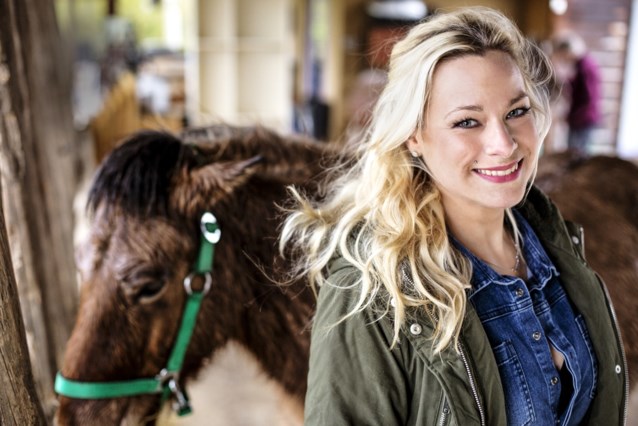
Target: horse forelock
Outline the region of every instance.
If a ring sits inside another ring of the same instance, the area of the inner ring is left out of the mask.
[[[174,177],[179,170],[195,163],[197,154],[194,148],[184,144],[177,138],[169,133],[153,131],[145,131],[136,134],[112,151],[100,167],[95,177],[88,196],[87,208],[94,213],[100,205],[109,208],[119,207],[127,214],[144,217],[153,216],[167,216],[171,213],[169,204],[171,185]]]

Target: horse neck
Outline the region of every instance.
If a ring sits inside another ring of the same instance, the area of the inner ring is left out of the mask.
[[[251,197],[249,201],[240,204],[249,211],[227,216],[228,234],[221,236],[231,241],[223,255],[228,256],[234,272],[227,275],[227,279],[236,281],[231,285],[242,287],[234,290],[241,294],[237,304],[242,307],[236,314],[240,316],[234,338],[256,356],[268,374],[278,381],[292,394],[302,397],[305,392],[310,333],[309,324],[313,309],[314,297],[303,281],[281,285],[283,274],[288,268],[277,252],[277,239],[280,220],[271,218],[279,213],[274,207],[274,203],[280,203],[285,196],[283,185],[279,189],[272,186],[253,188],[254,192],[240,193],[239,197]],[[240,207],[234,206],[230,211],[239,211]]]

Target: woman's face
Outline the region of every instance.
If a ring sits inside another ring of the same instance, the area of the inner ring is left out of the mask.
[[[490,51],[483,56],[469,55],[447,60],[439,64],[433,75],[431,97],[425,114],[424,129],[408,141],[408,148],[419,153],[425,162],[442,195],[443,206],[448,212],[452,209],[469,214],[500,210],[514,206],[522,199],[536,164],[540,145],[530,107],[530,100],[525,91],[521,72],[508,54],[498,51]]]

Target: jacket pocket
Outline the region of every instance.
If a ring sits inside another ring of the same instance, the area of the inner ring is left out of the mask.
[[[493,349],[505,395],[508,395],[506,412],[508,424],[523,425],[531,424],[534,420],[534,414],[532,400],[530,390],[520,361],[513,346],[510,341],[505,341],[497,346]]]

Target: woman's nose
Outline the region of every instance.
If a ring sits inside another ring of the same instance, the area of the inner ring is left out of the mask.
[[[506,158],[510,157],[514,152],[517,146],[517,144],[510,130],[506,124],[501,122],[493,123],[489,126],[489,130],[485,135],[484,148],[487,155],[498,156]]]

